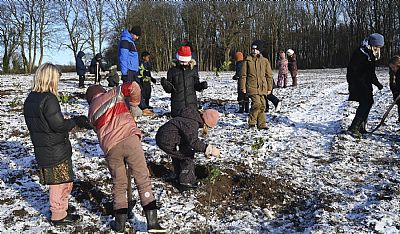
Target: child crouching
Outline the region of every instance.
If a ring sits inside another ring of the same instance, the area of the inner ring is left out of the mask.
[[[156,144],[172,158],[173,167],[182,191],[198,187],[197,186],[195,173],[194,158],[195,152],[204,152],[206,156],[219,156],[220,152],[216,147],[210,144],[206,144],[198,138],[198,129],[203,127],[203,131],[206,135],[209,127],[215,127],[219,119],[219,112],[213,109],[205,110],[202,114],[194,108],[187,107],[183,109],[178,116],[170,120],[159,128],[156,135]]]

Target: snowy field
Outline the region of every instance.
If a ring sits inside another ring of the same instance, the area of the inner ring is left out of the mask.
[[[203,108],[213,107],[223,113],[218,126],[210,131],[205,141],[217,145],[221,150],[221,158],[205,158],[203,154],[196,154],[197,172],[203,186],[194,191],[180,193],[172,182],[168,179],[171,175],[171,162],[155,144],[154,138],[158,127],[168,120],[169,95],[164,93],[160,85],[154,85],[151,103],[158,116],[141,118],[138,123],[144,134],[143,146],[152,176],[154,191],[160,206],[159,214],[162,226],[167,227],[170,233],[400,233],[400,220],[399,129],[396,106],[384,125],[374,134],[355,139],[343,132],[350,125],[357,105],[347,101],[348,93],[344,69],[299,70],[299,88],[274,89],[275,95],[283,101],[282,110],[277,114],[272,104],[267,116],[268,131],[251,130],[247,129],[247,115],[234,113],[238,107],[236,101],[236,81],[232,81],[233,72],[222,73],[217,77],[212,73],[200,72],[200,78],[209,82],[209,88],[198,96]],[[93,131],[75,130],[70,134],[73,150],[73,160],[76,179],[70,202],[84,218],[75,226],[56,228],[49,224],[48,188],[39,184],[33,150],[22,112],[22,105],[29,91],[32,76],[18,75],[7,75],[0,78],[0,233],[110,233],[109,225],[112,220],[111,178],[105,164],[104,156]],[[67,116],[87,113],[87,105],[84,95],[85,89],[77,89],[78,77],[73,73],[61,75],[60,92],[69,97],[66,103],[61,103],[62,112]],[[385,88],[379,92],[374,86],[375,102],[370,114],[368,125],[370,129],[376,125],[392,100],[388,84],[388,71],[381,68],[376,74]],[[146,221],[138,201],[134,209],[135,217],[129,221],[129,226],[146,233]],[[152,74],[157,78],[165,76],[165,72]],[[87,85],[94,81],[86,81]],[[133,196],[138,199],[137,192]]]

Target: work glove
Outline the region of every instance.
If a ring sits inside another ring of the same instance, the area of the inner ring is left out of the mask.
[[[165,77],[161,77],[161,78],[160,82],[162,86],[163,85],[164,86],[166,82],[166,78]]]
[[[383,89],[383,85],[380,83],[378,83],[377,86],[379,90]]]
[[[206,149],[205,154],[207,156],[212,156],[210,155],[217,157],[221,156],[220,155],[220,150],[214,146],[210,144],[209,144]]]
[[[154,84],[156,84],[156,79],[152,77],[151,78],[151,82]]]
[[[204,81],[200,83],[200,86],[202,90],[209,88],[208,87],[208,83],[205,81]]]
[[[130,111],[132,115],[135,119],[136,120],[143,115],[143,111],[137,106],[131,106],[130,109]]]
[[[74,116],[71,118],[79,128],[92,129],[92,125],[91,127],[89,120],[86,116],[82,115],[78,116]]]

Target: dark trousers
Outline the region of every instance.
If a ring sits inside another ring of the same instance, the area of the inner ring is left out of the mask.
[[[141,90],[143,89],[141,80],[138,78],[138,74],[139,75],[137,71],[128,70],[127,75],[122,75],[121,80],[122,78],[123,83],[134,81],[136,81],[139,85],[141,89]],[[147,109],[147,104],[146,106],[145,100],[143,96],[143,92],[142,90],[141,93],[141,102],[140,100],[139,108],[143,110],[143,109]]]
[[[265,112],[268,112],[269,110],[269,106],[268,101],[271,101],[275,107],[277,106],[280,100],[271,92],[271,94],[263,96],[265,97],[266,104],[266,108]]]
[[[363,121],[366,121],[367,119],[373,103],[365,102],[360,102],[360,103],[356,111],[356,114],[354,119],[359,119]]]
[[[145,101],[146,106],[149,107],[150,105],[149,106],[149,101],[151,97],[151,85],[150,81],[143,81],[142,86],[143,87],[142,90],[142,95]]]
[[[244,93],[240,91],[238,91],[238,98],[237,98],[239,105],[239,112],[243,113],[244,112],[248,113],[249,111],[249,96]]]
[[[79,85],[77,86],[81,87],[84,87],[85,75],[79,75]]]

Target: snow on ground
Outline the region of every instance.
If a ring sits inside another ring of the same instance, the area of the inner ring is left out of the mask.
[[[351,123],[357,104],[347,101],[347,86],[344,69],[325,69],[321,70],[303,70],[299,72],[299,88],[274,89],[274,94],[283,100],[282,112],[276,113],[272,104],[267,116],[269,131],[248,130],[246,114],[236,114],[236,81],[232,81],[233,72],[220,73],[218,77],[209,72],[200,72],[201,80],[209,81],[209,89],[197,95],[204,108],[214,107],[223,113],[218,126],[211,130],[205,141],[212,143],[221,149],[221,158],[206,158],[201,154],[196,155],[196,165],[219,168],[222,174],[215,183],[214,196],[224,189],[222,179],[228,178],[237,172],[239,178],[244,175],[256,175],[263,180],[250,180],[254,185],[265,190],[266,198],[252,190],[249,194],[257,194],[247,206],[227,198],[237,196],[236,191],[229,189],[225,203],[222,197],[219,203],[205,202],[202,196],[208,197],[209,182],[203,179],[204,186],[195,191],[181,193],[164,177],[156,174],[170,165],[170,161],[156,145],[154,138],[158,128],[169,119],[165,114],[169,111],[169,95],[163,92],[160,85],[153,86],[152,104],[157,117],[142,117],[138,124],[144,134],[143,145],[148,163],[152,166],[154,191],[161,207],[159,212],[162,225],[168,228],[171,233],[217,232],[222,233],[400,233],[399,144],[397,114],[394,109],[384,125],[374,134],[355,139],[344,132]],[[0,189],[0,233],[109,233],[109,225],[113,218],[111,214],[111,179],[105,164],[104,156],[93,131],[75,130],[70,134],[73,150],[74,169],[77,177],[70,202],[84,218],[74,227],[57,228],[48,224],[48,188],[39,184],[33,150],[22,112],[22,105],[29,91],[32,76],[20,75],[0,76]],[[83,96],[85,89],[77,89],[78,77],[74,74],[63,74],[60,83],[60,92],[70,97],[67,103],[60,104],[66,116],[86,114],[87,104]],[[375,126],[392,100],[388,84],[388,72],[381,68],[377,73],[385,88],[378,92],[375,86],[375,102],[369,117],[369,128]],[[138,202],[134,208],[135,216],[129,224],[142,232],[146,232],[146,222]],[[154,77],[165,76],[165,72],[159,72]],[[273,194],[282,194],[276,200]],[[265,187],[268,181],[275,183]],[[252,177],[243,177],[245,181]]]

